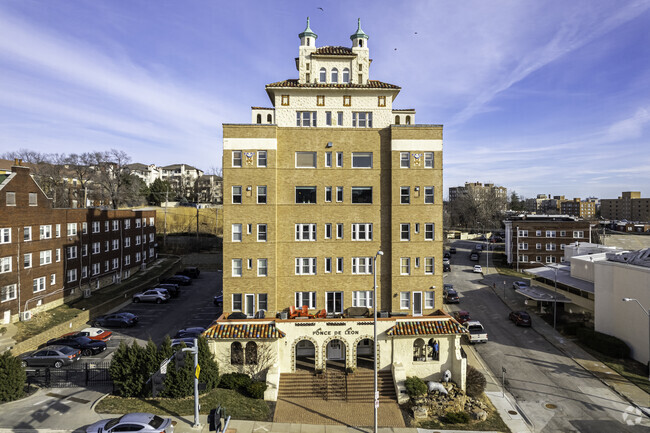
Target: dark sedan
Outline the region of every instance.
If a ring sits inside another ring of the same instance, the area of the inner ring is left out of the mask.
[[[200,337],[205,330],[205,328],[199,327],[189,327],[191,328],[182,329],[178,331],[174,337],[174,339],[189,338],[196,338]]]
[[[530,327],[532,324],[531,318],[529,314],[527,312],[523,311],[514,311],[509,314],[509,319],[514,322],[517,326],[525,326]]]
[[[67,346],[48,346],[36,351],[30,352],[20,355],[21,361],[23,367],[31,366],[38,367],[51,367],[60,368],[65,365],[69,365],[79,360],[81,351]]]
[[[198,278],[200,274],[200,271],[198,267],[186,267],[181,271],[177,272],[176,275],[181,275],[189,277],[195,279],[193,278]]]
[[[192,283],[192,279],[189,277],[182,275],[174,275],[163,280],[161,283],[166,284],[168,284],[189,285]]]
[[[135,326],[139,320],[137,316],[134,314],[126,312],[121,312],[119,313],[114,313],[96,317],[92,321],[93,326],[98,327],[121,327],[123,328]]]
[[[84,336],[62,336],[62,337],[48,341],[46,345],[55,345],[68,346],[81,351],[82,356],[91,356],[103,352],[107,347],[106,343],[102,341],[96,341]]]

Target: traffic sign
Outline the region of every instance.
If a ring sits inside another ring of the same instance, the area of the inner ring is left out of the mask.
[[[200,365],[197,364],[195,371],[195,376],[198,380],[200,373]]]
[[[379,408],[379,401],[377,398],[375,401],[375,408]]]

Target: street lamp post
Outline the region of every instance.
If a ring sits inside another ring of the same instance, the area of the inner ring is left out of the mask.
[[[627,298],[622,298],[622,301],[625,302],[635,301],[640,307],[648,317],[649,321],[649,344],[648,348],[649,352],[648,367],[649,372],[648,374],[648,378],[650,381],[650,311],[643,307],[643,306],[637,299],[633,298],[629,298],[625,297]]]
[[[556,325],[557,295],[557,273],[558,269],[557,265],[554,267],[549,266],[541,262],[534,262],[542,265],[548,268],[553,269],[555,274],[554,279],[554,292],[553,303],[554,307],[553,316],[553,327],[554,331],[556,329]]]
[[[376,264],[378,256],[383,256],[383,251],[379,250],[376,254],[373,263],[373,277],[374,281],[373,292],[373,343],[374,347],[373,351],[374,365],[374,417],[373,432],[377,433],[377,424],[379,400],[378,389],[378,376],[377,353],[377,310],[378,306],[377,301],[377,287]]]

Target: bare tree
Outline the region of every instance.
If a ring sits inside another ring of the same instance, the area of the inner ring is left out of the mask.
[[[92,160],[94,167],[94,181],[101,186],[101,194],[104,201],[110,202],[112,208],[117,209],[126,199],[128,195],[128,191],[130,170],[128,167],[131,159],[125,152],[115,149],[105,152],[94,152],[92,155]]]
[[[85,152],[80,154],[75,154],[75,153],[68,155],[65,159],[65,163],[72,174],[79,183],[80,195],[84,198],[79,202],[84,204],[79,207],[87,207],[86,201],[88,188],[93,179],[94,173],[93,165],[94,159],[94,153]]]

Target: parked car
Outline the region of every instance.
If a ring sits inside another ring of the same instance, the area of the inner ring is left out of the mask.
[[[213,302],[215,306],[219,307],[223,307],[223,295],[219,294],[221,295],[215,295],[213,298]]]
[[[469,312],[465,311],[455,311],[453,312],[453,316],[461,325],[471,320]]]
[[[92,319],[92,323],[94,327],[119,327],[123,328],[135,326],[139,320],[138,316],[132,313],[124,312],[118,312],[96,317]]]
[[[454,246],[450,247],[449,252],[452,254],[456,254],[457,250],[456,251],[456,247],[452,247]]]
[[[192,281],[193,280],[189,277],[182,275],[175,275],[166,278],[160,282],[164,284],[168,283],[182,285],[190,285]]]
[[[180,288],[178,284],[164,283],[160,283],[156,285],[155,289],[161,288],[162,289],[166,289],[172,297],[178,297],[180,294]]]
[[[200,271],[198,267],[185,267],[184,269],[176,273],[176,275],[181,275],[189,277],[195,279],[193,278],[198,278],[200,274]]]
[[[184,343],[186,347],[190,348],[194,347],[194,338],[189,337],[185,337],[183,338],[176,338],[172,339],[171,344],[171,348],[175,348],[182,345]]]
[[[523,311],[514,311],[509,314],[509,320],[513,321],[517,326],[525,326],[529,327],[532,326],[532,321],[530,316],[527,312]]]
[[[65,365],[69,365],[80,359],[81,351],[68,346],[47,346],[41,349],[20,355],[22,367],[33,366],[39,366],[59,368]]]
[[[447,264],[448,266],[450,263],[450,259],[448,258],[443,258],[443,265]]]
[[[65,334],[61,337],[65,337],[80,336],[87,337],[93,340],[106,342],[109,341],[113,332],[99,328],[89,327],[91,328],[85,328],[80,331],[73,332]]]
[[[470,260],[474,261],[478,261],[480,257],[480,256],[479,252],[474,251],[470,253]]]
[[[182,329],[177,332],[174,337],[175,339],[186,338],[198,338],[205,330],[205,328],[199,327],[192,327],[188,328]]]
[[[458,295],[456,291],[453,287],[443,287],[443,300],[447,303],[459,303],[459,299]]]
[[[474,246],[474,250],[481,252],[483,250],[483,246],[480,244],[475,244]]]
[[[482,273],[482,266],[478,264],[476,265],[474,265],[473,270],[474,273]]]
[[[82,356],[91,356],[103,352],[107,347],[106,343],[102,341],[96,341],[84,336],[63,336],[59,338],[52,339],[47,342],[48,346],[54,345],[59,346],[68,346],[81,351]]]
[[[165,302],[171,298],[168,291],[164,289],[151,289],[144,292],[133,294],[133,303],[144,302],[154,302],[158,304]]]
[[[443,272],[451,272],[451,267],[449,263],[445,264],[443,262]]]
[[[513,289],[517,290],[519,289],[528,288],[529,286],[527,282],[525,281],[515,281],[513,284]]]
[[[487,333],[482,325],[479,321],[469,321],[464,324],[466,328],[469,332],[468,340],[470,344],[477,343],[484,343],[488,341],[488,337]]]
[[[451,257],[451,253],[449,251],[445,251],[443,254],[443,258],[445,258],[449,259]]]
[[[162,418],[156,415],[149,413],[129,413],[118,418],[106,419],[96,422],[86,427],[86,433],[132,432],[147,433],[173,433],[174,426],[170,418]]]

